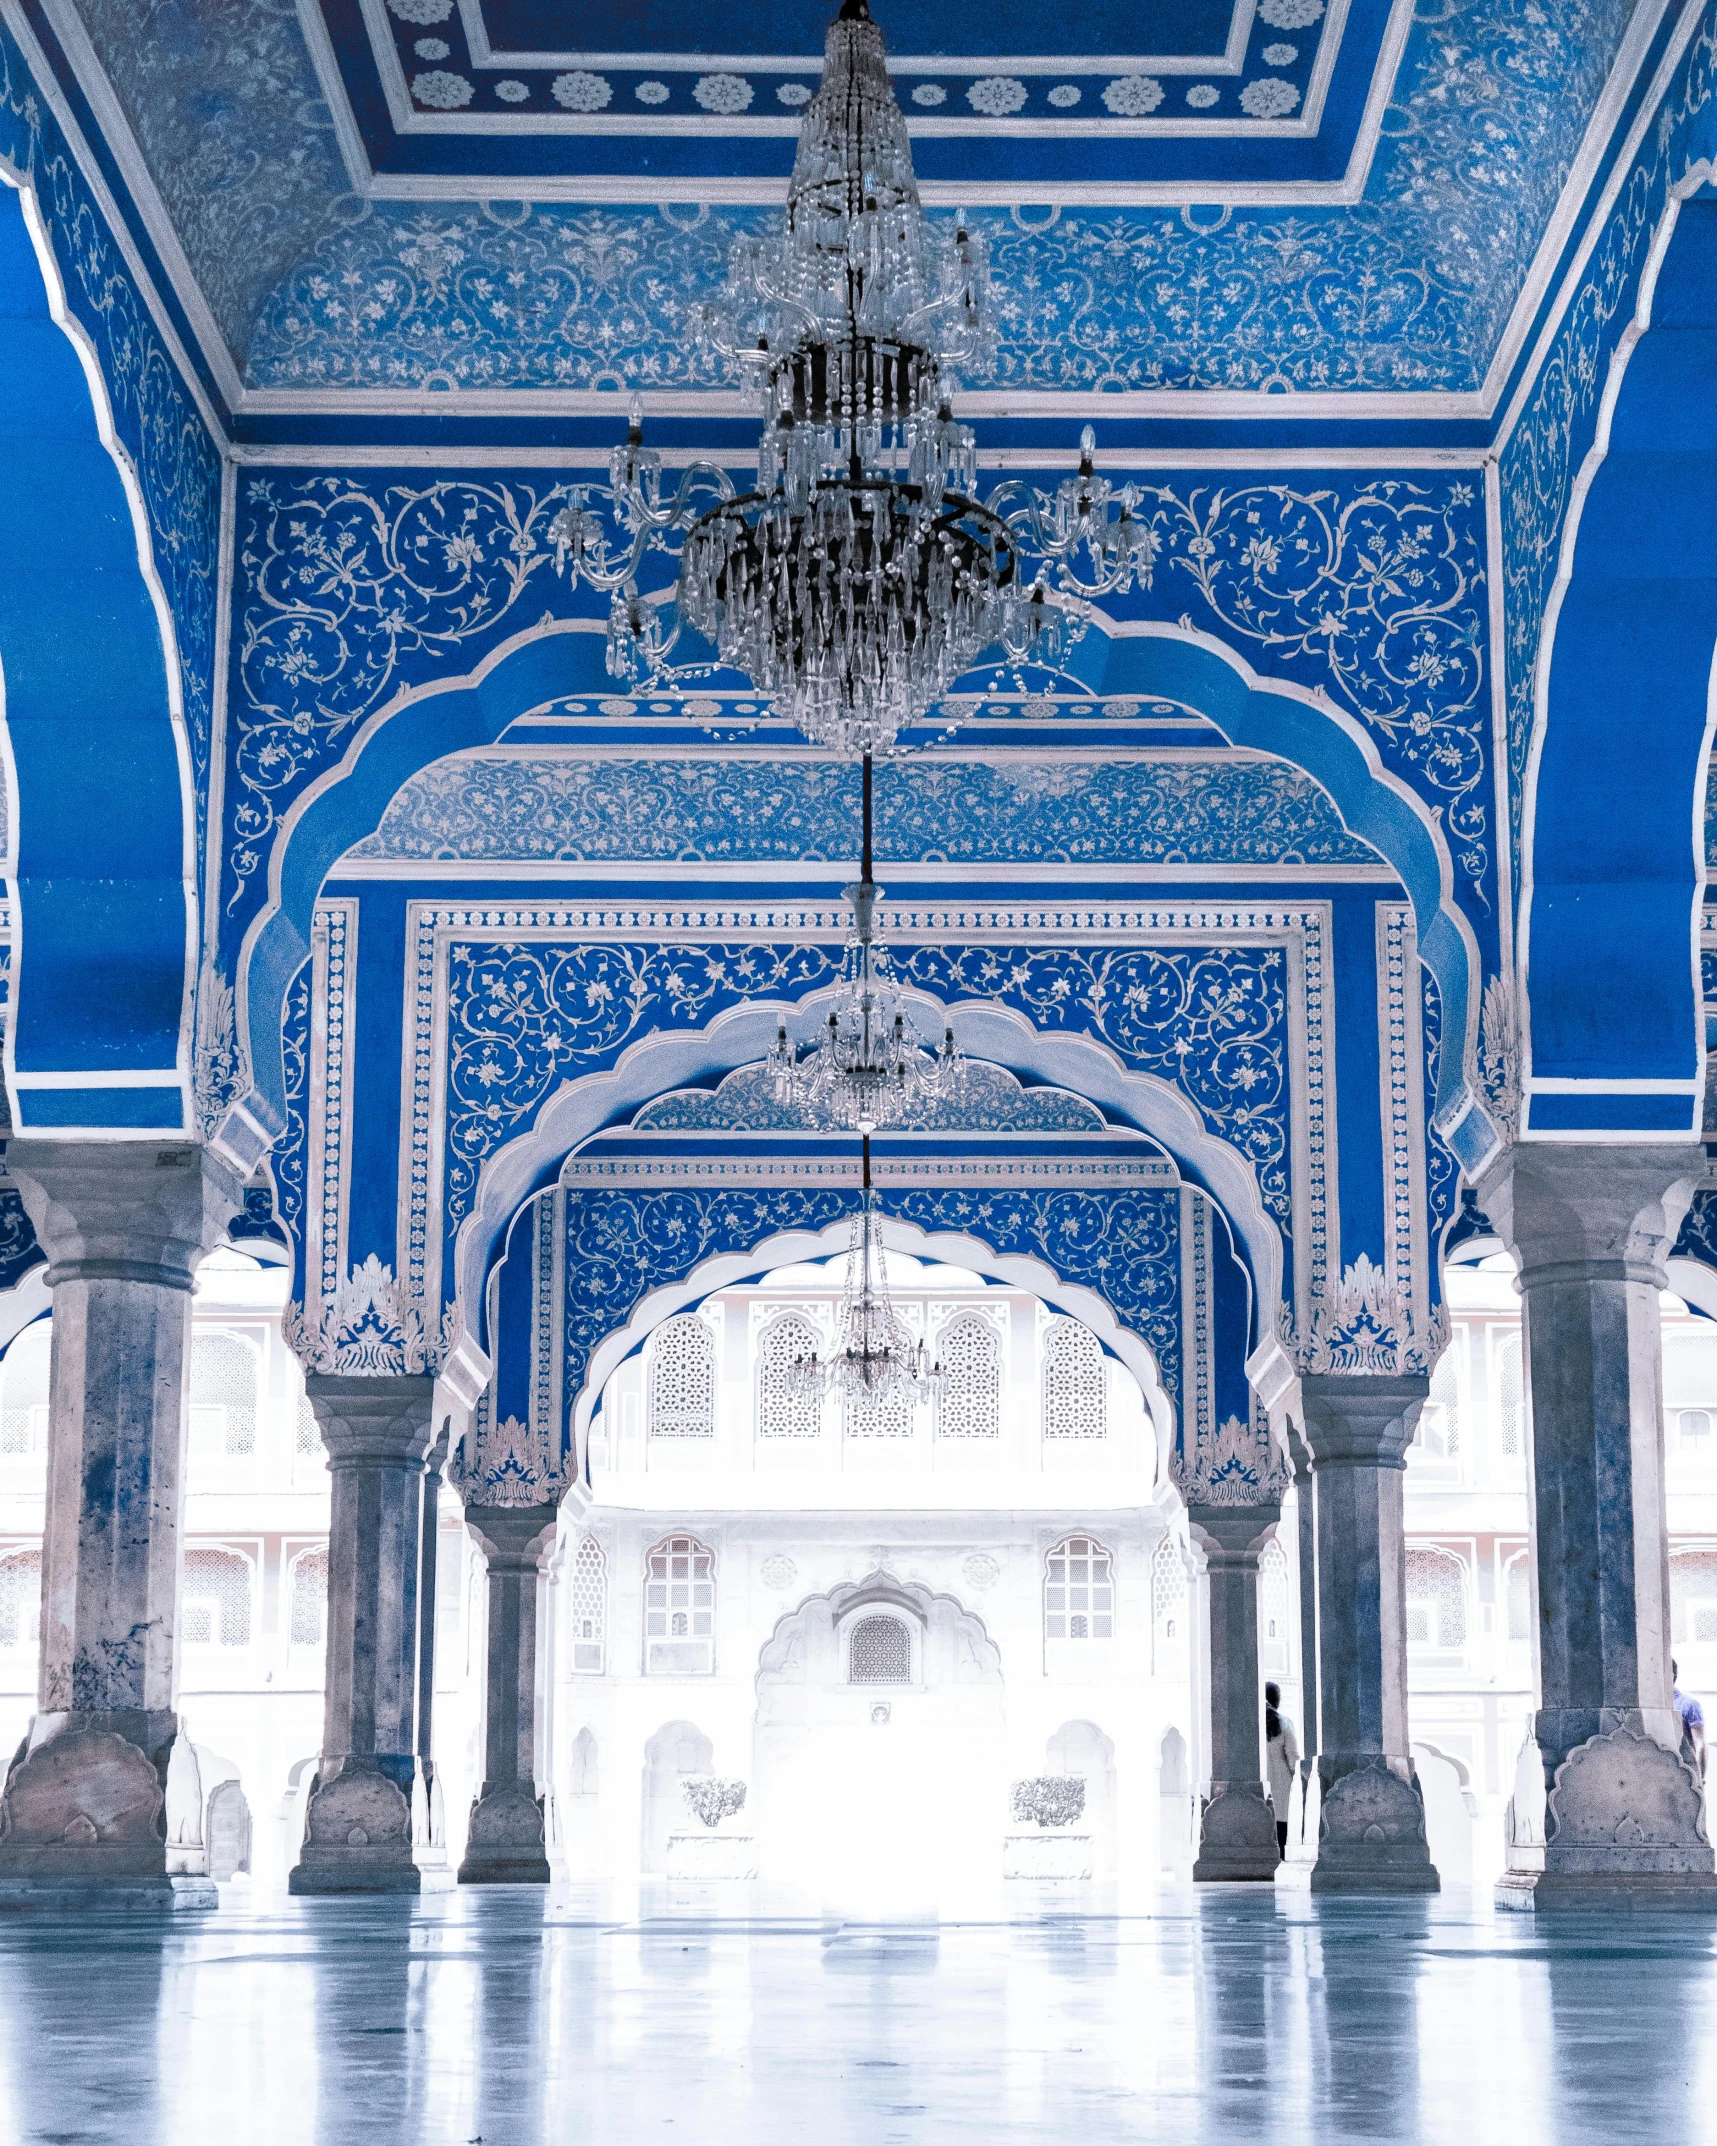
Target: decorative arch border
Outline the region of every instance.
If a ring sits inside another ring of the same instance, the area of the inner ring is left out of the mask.
[[[1000,1649],[979,1613],[966,1607],[957,1596],[896,1575],[885,1565],[876,1566],[862,1578],[805,1596],[793,1609],[783,1612],[760,1650],[753,1688],[761,1698],[767,1680],[781,1682],[796,1638],[805,1636],[816,1613],[826,1611],[837,1640],[848,1620],[872,1608],[910,1618],[918,1626],[914,1656],[922,1680],[921,1648],[938,1613],[951,1618],[957,1634],[970,1642],[974,1658],[987,1674],[979,1681],[1000,1683],[1003,1673]]]
[[[1069,669],[1092,691],[1174,699],[1202,710],[1231,741],[1290,759],[1327,789],[1346,824],[1396,868],[1415,910],[1420,955],[1438,980],[1446,1034],[1434,1114],[1438,1128],[1470,1173],[1493,1151],[1499,1136],[1481,1101],[1475,1069],[1482,968],[1476,936],[1455,902],[1453,865],[1437,814],[1385,768],[1362,725],[1322,695],[1289,681],[1263,678],[1226,641],[1185,624],[1112,620],[1098,612]],[[605,620],[547,620],[503,643],[468,674],[404,690],[359,727],[341,760],[323,771],[285,813],[269,854],[266,901],[244,934],[234,982],[249,1088],[227,1112],[215,1143],[248,1172],[286,1126],[280,1022],[291,981],[309,954],[313,904],[327,876],[351,844],[375,828],[392,796],[422,767],[462,750],[493,743],[518,717],[568,694],[599,690]]]
[[[1706,1059],[1698,928],[1705,880],[1705,780],[1717,717],[1717,530],[1707,469],[1717,444],[1708,377],[1653,326],[1704,327],[1708,351],[1717,342],[1717,166],[1706,156],[1674,184],[1642,269],[1635,313],[1611,356],[1592,443],[1573,482],[1537,656],[1522,815],[1518,961],[1521,1135],[1534,1138],[1615,1141],[1700,1136]],[[1621,554],[1643,547],[1681,557],[1655,606],[1643,577],[1617,574]],[[1692,300],[1706,318],[1674,320],[1682,293],[1660,307],[1659,290],[1679,239],[1694,263]],[[1618,762],[1603,750],[1604,736],[1619,737],[1638,806],[1630,824],[1616,817]],[[1664,832],[1681,813],[1691,841],[1678,872],[1664,875]],[[1664,701],[1678,704],[1679,737],[1667,737]],[[1671,482],[1647,485],[1667,458]],[[1626,721],[1630,711],[1654,719],[1645,730]],[[1626,621],[1617,614],[1618,588],[1628,594]]]
[[[13,1004],[4,1042],[4,1075],[14,1128],[21,1134],[94,1139],[146,1138],[194,1129],[191,1038],[198,956],[197,813],[174,614],[157,567],[141,483],[117,431],[98,356],[70,307],[31,176],[0,158],[0,268],[32,302],[38,277],[41,300],[0,317],[0,357],[8,382],[7,466],[14,485],[32,488],[29,557],[14,559],[0,587],[0,662],[4,668],[4,719],[0,726],[7,832],[4,872],[14,907]],[[70,651],[82,675],[101,678],[101,720],[64,681]]]

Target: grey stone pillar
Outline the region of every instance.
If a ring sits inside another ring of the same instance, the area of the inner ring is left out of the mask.
[[[7,1159],[49,1263],[53,1308],[49,1456],[45,1519],[39,1710],[0,1795],[0,1893],[166,1906],[213,1906],[217,1898],[198,1853],[174,1852],[169,1839],[201,1843],[200,1815],[167,1811],[175,1786],[197,1778],[176,1714],[176,1615],[191,1290],[196,1268],[237,1210],[242,1189],[236,1173],[194,1145],[22,1141],[12,1142]]]
[[[1210,1749],[1211,1792],[1203,1808],[1198,1854],[1192,1873],[1195,1882],[1273,1879],[1279,1862],[1276,1815],[1264,1791],[1260,1767],[1262,1707],[1258,1654],[1258,1576],[1260,1555],[1273,1536],[1281,1511],[1275,1502],[1242,1507],[1188,1506],[1190,1530],[1205,1555],[1208,1575],[1211,1742]]]
[[[1518,1145],[1478,1187],[1485,1214],[1518,1257],[1531,1407],[1541,1704],[1534,1724],[1546,1794],[1542,1841],[1520,1840],[1497,1894],[1501,1904],[1521,1907],[1641,1903],[1717,1908],[1717,1885],[1697,1777],[1682,1761],[1671,1693],[1659,1290],[1680,1221],[1708,1165],[1697,1146]]]
[[[1311,1459],[1315,1529],[1319,1709],[1317,1758],[1307,1777],[1305,1843],[1316,1842],[1315,1859],[1283,1864],[1283,1881],[1305,1883],[1314,1891],[1384,1894],[1436,1891],[1439,1881],[1428,1854],[1422,1796],[1410,1753],[1407,1706],[1403,1484],[1405,1455],[1429,1387],[1426,1375],[1307,1374],[1301,1380],[1303,1434]]]
[[[558,1506],[547,1503],[520,1508],[467,1505],[465,1521],[487,1560],[487,1666],[484,1719],[485,1772],[482,1787],[473,1804],[465,1854],[458,1873],[459,1883],[550,1882],[544,1803],[538,1788],[538,1662],[541,1559],[553,1542]]]
[[[445,1873],[447,1860],[443,1807],[433,1750],[434,1698],[436,1666],[439,1507],[446,1433],[432,1448],[424,1466],[421,1494],[418,1581],[414,1821],[414,1854],[420,1868]]]
[[[1302,1719],[1299,1725],[1303,1772],[1318,1747],[1319,1725],[1317,1629],[1317,1580],[1315,1495],[1310,1455],[1301,1436],[1290,1428],[1289,1445],[1292,1460],[1296,1512]]]
[[[305,1383],[330,1462],[331,1500],[324,1737],[301,1855],[288,1880],[293,1893],[417,1892],[421,1880],[413,1855],[411,1796],[416,1767],[417,1581],[424,1459],[430,1442],[434,1380],[428,1376],[358,1376],[311,1373]]]

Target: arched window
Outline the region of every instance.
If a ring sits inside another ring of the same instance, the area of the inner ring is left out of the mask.
[[[1453,1347],[1445,1350],[1431,1374],[1428,1397],[1421,1409],[1412,1442],[1419,1461],[1443,1471],[1458,1467],[1460,1450],[1459,1390]]]
[[[1698,1460],[1711,1458],[1713,1450],[1713,1420],[1710,1412],[1703,1409],[1684,1409],[1677,1412],[1676,1422],[1677,1440],[1681,1454]]]
[[[1717,1644],[1717,1551],[1701,1550],[1671,1554],[1670,1565],[1671,1628],[1674,1645],[1689,1647]]]
[[[860,1618],[851,1628],[848,1644],[848,1683],[852,1685],[906,1684],[911,1682],[911,1642],[909,1629],[900,1618],[889,1615],[873,1615]]]
[[[1287,1557],[1280,1543],[1272,1540],[1264,1549],[1259,1560],[1259,1618],[1261,1658],[1266,1676],[1285,1676],[1289,1669],[1290,1625],[1290,1578]]]
[[[667,1320],[651,1338],[648,1396],[648,1432],[651,1438],[713,1438],[715,1430],[715,1338],[705,1321],[693,1315]]]
[[[1465,1561],[1449,1552],[1428,1548],[1408,1548],[1406,1555],[1406,1598],[1407,1640],[1410,1647],[1452,1651],[1464,1648],[1467,1642],[1467,1599]]]
[[[646,1671],[667,1674],[706,1674],[713,1669],[715,1586],[715,1553],[690,1535],[672,1535],[647,1553],[645,1580]]]
[[[587,1725],[580,1729],[571,1746],[568,1777],[568,1794],[574,1797],[596,1797],[599,1789],[599,1761],[597,1741],[591,1728]]]
[[[185,1552],[181,1592],[180,1636],[187,1646],[249,1647],[252,1635],[252,1598],[254,1569],[249,1558],[229,1550],[197,1546]]]
[[[1043,1438],[1052,1441],[1090,1441],[1107,1437],[1107,1378],[1102,1349],[1095,1336],[1074,1320],[1062,1320],[1050,1329],[1043,1351]]]
[[[605,1644],[607,1577],[605,1556],[595,1537],[586,1535],[580,1542],[572,1560],[570,1582],[570,1604],[572,1621],[573,1671],[582,1674],[602,1674],[605,1667]]]
[[[51,1324],[41,1319],[18,1335],[9,1348],[0,1367],[0,1454],[20,1455],[45,1451],[47,1438],[51,1345]]]
[[[1531,1638],[1533,1609],[1532,1571],[1529,1552],[1522,1551],[1510,1559],[1505,1569],[1506,1625],[1507,1638],[1510,1643],[1527,1644]]]
[[[317,1547],[303,1551],[295,1558],[290,1569],[289,1602],[289,1642],[292,1647],[322,1648],[325,1644],[328,1583],[328,1555],[325,1548]]]
[[[1525,1412],[1521,1335],[1517,1332],[1504,1335],[1497,1346],[1499,1431],[1502,1455],[1512,1458],[1521,1456],[1525,1449]]]
[[[1177,1542],[1171,1534],[1163,1536],[1152,1559],[1152,1596],[1153,1630],[1158,1668],[1171,1671],[1185,1668],[1187,1661],[1187,1621],[1188,1593],[1186,1568]]]
[[[36,1548],[13,1551],[0,1558],[0,1650],[39,1647],[42,1570],[41,1554]]]
[[[191,1433],[202,1448],[235,1456],[251,1455],[256,1449],[258,1359],[254,1349],[230,1334],[203,1332],[192,1335],[190,1393]]]
[[[1000,1434],[1001,1348],[999,1335],[989,1322],[971,1313],[955,1317],[941,1330],[935,1350],[943,1375],[937,1414],[938,1437],[993,1439]]]
[[[789,1376],[794,1363],[821,1354],[822,1340],[816,1328],[799,1314],[785,1314],[772,1322],[763,1335],[758,1360],[757,1399],[757,1430],[761,1438],[815,1438],[820,1434],[822,1418],[821,1400],[816,1393],[797,1388]]]
[[[307,1457],[322,1454],[324,1450],[317,1421],[307,1392],[301,1387],[296,1397],[294,1427],[295,1454]]]
[[[1047,1554],[1044,1584],[1044,1635],[1046,1640],[1105,1640],[1114,1637],[1114,1595],[1110,1553],[1092,1538],[1076,1534],[1061,1541]]]

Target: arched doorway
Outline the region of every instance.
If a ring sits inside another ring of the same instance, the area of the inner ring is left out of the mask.
[[[1085,1811],[1079,1825],[1091,1838],[1093,1875],[1100,1878],[1115,1874],[1117,1845],[1115,1748],[1113,1742],[1088,1720],[1068,1721],[1049,1738],[1046,1747],[1046,1767],[1050,1773],[1080,1776],[1086,1783]]]
[[[671,1831],[683,1830],[690,1822],[682,1785],[687,1778],[713,1771],[713,1743],[693,1724],[679,1719],[665,1725],[646,1743],[644,1767],[641,1868],[646,1876],[665,1873],[668,1837]]]

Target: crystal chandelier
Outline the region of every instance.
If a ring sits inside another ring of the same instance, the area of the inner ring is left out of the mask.
[[[862,762],[862,820],[861,879],[842,890],[856,917],[845,951],[840,1000],[828,1016],[825,1034],[802,1055],[782,1020],[768,1059],[775,1098],[825,1129],[872,1131],[917,1116],[931,1100],[955,1101],[964,1087],[966,1062],[948,1027],[939,1050],[926,1050],[914,1028],[876,921],[882,891],[874,881],[872,846],[872,760],[867,753]]]
[[[891,1301],[887,1285],[885,1252],[871,1178],[869,1136],[862,1141],[862,1204],[852,1223],[836,1352],[826,1365],[816,1354],[795,1358],[787,1371],[791,1388],[810,1397],[832,1391],[850,1406],[872,1408],[902,1393],[933,1393],[941,1387],[941,1365],[932,1362],[923,1340],[916,1342]]]
[[[614,542],[590,487],[578,486],[552,529],[558,568],[610,594],[608,672],[629,690],[658,675],[687,625],[811,739],[852,757],[887,749],[994,646],[1013,662],[1057,668],[1093,597],[1126,590],[1152,567],[1158,543],[1130,486],[1117,493],[1095,472],[1093,432],[1085,430],[1079,467],[1050,497],[1012,479],[978,502],[976,437],[952,415],[953,370],[989,362],[985,245],[957,214],[951,236],[925,222],[905,122],[889,86],[882,37],[864,0],[846,0],[827,34],[822,84],[804,113],[781,233],[736,244],[722,297],[695,315],[699,339],[754,381],[764,416],[755,487],[743,493],[713,464],[694,463],[665,497],[660,453],[644,445],[641,404],[611,459],[611,505],[621,536]],[[681,537],[675,601],[641,596],[637,578],[649,553],[667,551]]]

